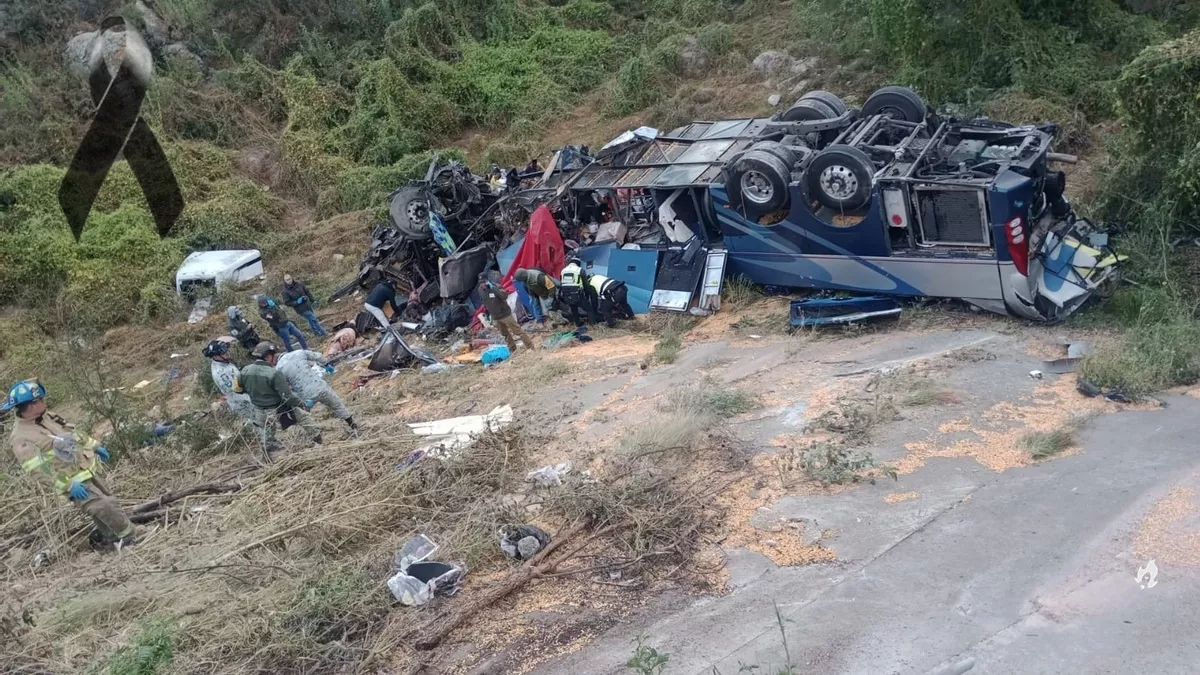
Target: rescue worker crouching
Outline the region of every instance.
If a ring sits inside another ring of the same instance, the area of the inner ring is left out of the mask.
[[[596,305],[593,295],[594,291],[587,282],[587,275],[582,266],[582,261],[578,258],[571,258],[560,274],[559,291],[559,300],[563,313],[578,326],[582,326],[587,322],[596,323],[598,319],[596,313]]]
[[[239,306],[228,306],[227,311],[227,329],[230,335],[234,337],[247,352],[251,352],[261,340],[254,326],[244,316]]]
[[[544,324],[548,312],[557,292],[558,282],[543,270],[535,268],[531,269],[521,268],[514,273],[514,285],[520,298],[535,321],[540,324]],[[522,292],[529,297],[522,298]]]
[[[332,366],[327,365],[322,355],[318,352],[307,350],[295,350],[279,356],[275,365],[276,369],[283,374],[290,388],[297,396],[306,399],[305,404],[309,409],[317,402],[324,404],[336,418],[345,421],[352,433],[357,433],[359,428],[345,404],[324,379],[322,373],[332,374],[334,370]]]
[[[608,327],[615,327],[617,319],[631,320],[636,317],[627,299],[628,289],[624,282],[596,274],[588,276],[588,282],[599,302],[599,313]]]
[[[252,352],[254,362],[242,369],[235,391],[247,393],[254,407],[255,423],[259,428],[261,445],[267,457],[278,447],[275,440],[275,427],[280,424],[285,429],[295,424],[300,425],[314,443],[321,444],[322,440],[320,430],[312,416],[306,410],[305,402],[292,392],[285,376],[274,367],[278,359],[277,348],[272,344],[262,341]]]
[[[230,357],[230,345],[235,340],[231,337],[225,336],[212,341],[202,351],[203,355],[211,360],[211,375],[214,385],[223,396],[229,410],[243,420],[253,424],[256,417],[254,407],[248,395],[235,390],[239,376],[239,370]]]
[[[406,301],[400,300],[394,282],[390,279],[385,277],[379,281],[366,298],[364,305],[364,310],[372,315],[379,323],[380,329],[385,332],[391,330],[391,321],[399,318],[407,305]],[[393,313],[391,320],[385,313],[383,308],[390,304]]]
[[[23,470],[32,475],[44,477],[51,483],[55,491],[65,496],[91,518],[95,526],[92,539],[95,544],[115,544],[118,548],[136,544],[135,527],[99,476],[100,465],[109,461],[109,452],[98,441],[79,431],[59,416],[48,411],[44,400],[46,393],[44,387],[34,379],[13,385],[0,409],[15,409],[15,421],[11,436],[12,450]]]

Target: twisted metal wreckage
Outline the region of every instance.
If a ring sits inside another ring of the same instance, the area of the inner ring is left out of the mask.
[[[724,275],[742,275],[761,285],[814,289],[872,296],[955,297],[981,309],[1041,321],[1058,321],[1117,284],[1121,258],[1109,248],[1106,235],[1086,219],[1077,216],[1064,194],[1067,178],[1051,165],[1076,161],[1052,150],[1056,124],[1016,126],[987,119],[960,120],[938,116],[910,89],[884,86],[854,110],[830,92],[812,91],[770,118],[693,122],[665,133],[645,127],[622,134],[594,154],[581,145],[561,148],[543,170],[494,169],[490,179],[474,174],[461,162],[433,159],[425,176],[391,193],[389,222],[377,224],[358,277],[333,295],[337,298],[386,276],[414,298],[405,314],[412,318],[432,316],[425,324],[434,334],[445,327],[446,309],[468,300],[479,274],[497,269],[511,290],[512,259],[531,245],[535,250],[521,258],[557,275],[564,247],[572,248],[590,270],[626,282],[634,310],[715,311]],[[810,307],[793,308],[793,324],[819,323],[826,314],[846,309],[826,298]],[[530,228],[552,214],[554,227]],[[849,301],[850,312],[864,300]]]

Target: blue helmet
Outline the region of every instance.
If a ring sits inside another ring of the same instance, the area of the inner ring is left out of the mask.
[[[21,405],[42,399],[46,396],[46,392],[43,386],[36,380],[27,380],[16,384],[11,387],[6,398],[0,408],[0,410],[9,410]]]

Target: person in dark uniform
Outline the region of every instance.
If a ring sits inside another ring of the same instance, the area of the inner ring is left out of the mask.
[[[372,290],[368,295],[363,308],[378,320],[382,329],[386,331],[390,326],[390,321],[383,309],[386,305],[390,305],[394,317],[399,317],[408,302],[398,300],[394,282],[390,279],[384,277]]]
[[[581,260],[577,258],[571,258],[561,272],[558,292],[560,305],[564,314],[578,326],[583,326],[587,322],[596,323],[598,319],[596,311],[596,303],[593,297],[594,291],[588,283],[589,277],[583,269]]]
[[[616,327],[616,319],[631,320],[635,318],[634,312],[628,302],[627,297],[628,290],[626,284],[622,281],[611,279],[602,275],[595,274],[588,277],[588,283],[594,293],[594,297],[598,299],[598,313],[608,327]]]

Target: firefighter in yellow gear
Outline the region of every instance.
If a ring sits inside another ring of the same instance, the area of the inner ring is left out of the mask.
[[[34,379],[13,385],[0,409],[15,411],[15,421],[11,436],[12,451],[23,470],[44,480],[92,519],[97,531],[93,539],[105,544],[131,545],[136,543],[134,526],[98,474],[102,463],[110,460],[109,452],[97,440],[78,430],[61,417],[48,411],[44,400],[46,393],[44,387]]]

